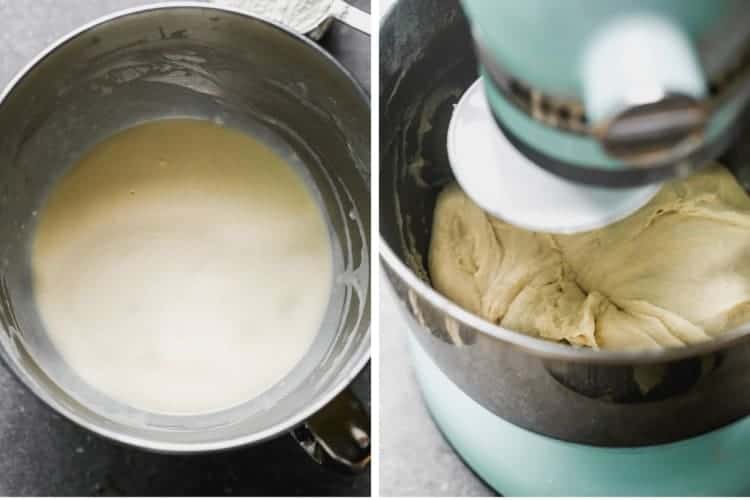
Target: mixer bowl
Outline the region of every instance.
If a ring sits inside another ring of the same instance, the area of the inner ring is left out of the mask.
[[[489,413],[521,429],[561,441],[597,447],[640,447],[670,443],[704,434],[750,416],[750,398],[740,397],[750,390],[750,337],[745,329],[732,332],[708,344],[674,350],[639,352],[610,352],[576,348],[531,337],[499,327],[464,310],[431,288],[426,259],[436,196],[452,176],[447,157],[446,135],[453,106],[478,75],[469,27],[458,2],[441,0],[401,0],[390,11],[381,25],[380,89],[381,119],[380,216],[382,263],[418,348],[426,354],[448,380]]]
[[[0,324],[1,357],[22,382],[55,410],[92,431],[121,442],[163,452],[195,452],[230,448],[269,439],[302,423],[340,393],[365,365],[369,357],[369,106],[367,96],[340,65],[315,44],[278,26],[235,11],[194,3],[171,2],[120,12],[91,23],[54,44],[16,76],[0,100]],[[336,278],[324,321],[311,349],[289,375],[264,394],[235,408],[199,416],[175,416],[146,413],[108,398],[84,382],[66,364],[48,340],[34,303],[31,283],[30,246],[36,216],[51,185],[93,145],[119,131],[150,120],[179,117],[211,120],[252,134],[283,155],[311,186],[326,218],[333,247]]]

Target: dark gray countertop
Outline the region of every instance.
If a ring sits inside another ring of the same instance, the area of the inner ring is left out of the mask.
[[[60,417],[40,402],[0,364],[0,496],[53,496],[124,495],[139,496],[204,495],[365,496],[370,494],[370,473],[349,477],[325,470],[311,461],[291,438],[283,437],[260,445],[231,452],[192,456],[165,456],[124,447],[99,438]],[[4,86],[17,71],[51,42],[80,25],[112,11],[149,2],[142,0],[0,0],[0,87]],[[321,43],[347,67],[369,92],[370,84],[370,47],[368,38],[344,26],[335,24]],[[368,367],[355,382],[354,391],[370,405],[370,372]],[[369,11],[370,0],[348,1]]]

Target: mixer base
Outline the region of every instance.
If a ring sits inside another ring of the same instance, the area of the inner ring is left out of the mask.
[[[607,496],[612,495],[647,496],[742,496],[750,493],[750,454],[746,451],[750,445],[750,417],[715,431],[690,439],[666,445],[629,448],[605,448],[569,443],[533,433],[502,420],[479,405],[450,381],[410,334],[410,348],[419,384],[432,416],[449,442],[468,465],[495,490],[511,496]]]

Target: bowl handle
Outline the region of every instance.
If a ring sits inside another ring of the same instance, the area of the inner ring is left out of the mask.
[[[329,403],[297,428],[291,431],[292,436],[315,462],[347,473],[359,473],[365,470],[370,462],[370,419],[363,405],[350,389],[345,389]]]

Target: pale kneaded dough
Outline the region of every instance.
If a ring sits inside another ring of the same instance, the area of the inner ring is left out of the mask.
[[[727,170],[717,165],[683,180],[670,181],[646,206],[624,220],[595,231],[565,236],[529,232],[487,215],[454,184],[446,187],[437,200],[429,256],[429,266],[433,287],[464,308],[510,330],[576,345],[618,350],[685,346],[706,341],[750,321],[750,198]]]
[[[332,250],[322,210],[300,176],[284,160],[256,139],[234,130],[199,120],[167,120],[141,125],[118,134],[97,145],[55,185],[43,207],[33,243],[32,265],[35,300],[48,336],[67,364],[85,381],[108,396],[145,411],[172,414],[196,414],[220,410],[251,400],[284,378],[305,355],[321,327],[331,291],[333,274]]]

